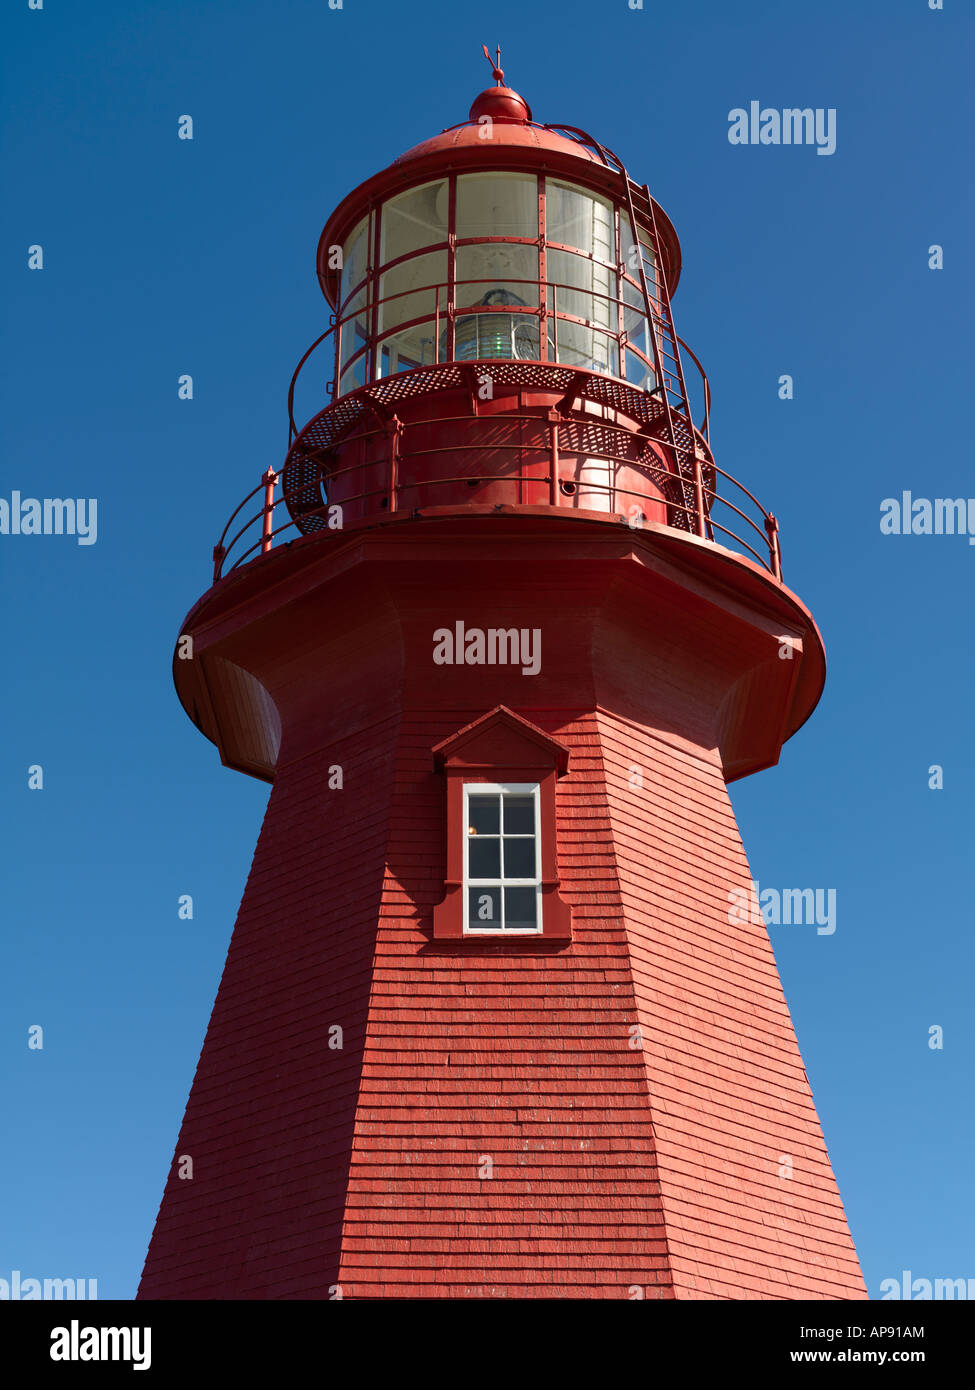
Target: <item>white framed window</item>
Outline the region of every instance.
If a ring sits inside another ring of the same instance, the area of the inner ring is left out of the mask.
[[[463,787],[463,877],[464,935],[474,935],[486,933],[537,934],[542,931],[542,906],[539,783],[465,783]]]

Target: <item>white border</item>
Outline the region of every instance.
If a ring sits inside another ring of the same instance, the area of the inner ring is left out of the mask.
[[[474,937],[529,935],[537,935],[542,933],[541,860],[540,783],[499,783],[464,782],[463,787],[462,816],[463,852],[463,934]],[[480,879],[471,884],[469,873],[469,855],[468,848],[471,837],[468,832],[471,792],[486,794],[504,794],[531,795],[534,803],[534,834],[536,854],[536,876],[530,879],[509,878],[492,880]],[[478,886],[493,887],[517,886],[534,887],[536,891],[536,928],[483,927],[471,927],[469,921],[469,888]]]

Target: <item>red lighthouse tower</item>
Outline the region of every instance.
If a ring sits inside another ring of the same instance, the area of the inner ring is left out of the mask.
[[[811,614],[782,581],[776,521],[712,457],[706,412],[693,424],[684,365],[697,361],[677,336],[670,306],[681,258],[671,221],[607,148],[573,127],[540,125],[498,69],[464,122],[414,148],[349,195],[326,223],[317,257],[335,360],[330,403],[292,435],[286,461],[238,508],[215,551],[215,582],[186,617],[173,669],[182,704],[228,765],[272,783],[269,803],[147,1258],[140,1298],[865,1298],[865,1290],[763,922],[729,907],[754,891],[725,784],[769,765],[816,705],[824,679],[824,648]]]

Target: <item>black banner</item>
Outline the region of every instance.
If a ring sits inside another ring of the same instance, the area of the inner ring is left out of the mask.
[[[176,1385],[186,1373],[283,1371],[316,1373],[326,1380],[341,1366],[343,1376],[374,1376],[382,1372],[457,1375],[458,1332],[470,1356],[479,1383],[494,1369],[509,1374],[516,1364],[520,1380],[534,1367],[547,1374],[566,1363],[575,1375],[659,1374],[663,1366],[691,1378],[703,1372],[747,1373],[752,1368],[785,1373],[798,1366],[817,1366],[828,1375],[831,1365],[964,1371],[973,1322],[965,1304],[941,1302],[870,1304],[646,1300],[627,1303],[605,1300],[430,1300],[402,1300],[399,1306],[349,1306],[354,1302],[101,1302],[26,1302],[0,1307],[0,1329],[7,1365],[16,1365],[22,1384],[39,1374],[45,1383],[67,1383],[86,1372],[133,1374]],[[507,1314],[498,1303],[520,1303]],[[571,1323],[561,1321],[572,1302]]]

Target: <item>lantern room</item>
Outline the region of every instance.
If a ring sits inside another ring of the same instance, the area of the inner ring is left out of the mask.
[[[660,297],[652,225],[641,225],[605,152],[581,132],[535,124],[528,102],[504,84],[503,70],[492,63],[496,84],[476,97],[466,121],[415,147],[345,201],[325,227],[319,249],[319,274],[323,290],[335,310],[336,393],[340,395],[378,379],[437,363],[491,360],[556,362],[621,378],[651,392],[660,380],[651,344],[647,296]],[[672,290],[680,254],[672,228],[659,208],[654,209],[664,225]]]
[[[281,472],[265,476],[262,539],[245,547],[235,565],[267,550],[283,529],[305,535],[416,518],[434,508],[490,509],[556,507],[632,525],[664,526],[711,541],[724,539],[779,577],[775,519],[714,464],[709,442],[710,388],[696,357],[676,334],[670,302],[682,266],[675,228],[647,188],[633,182],[617,155],[574,126],[540,124],[494,62],[495,84],[475,98],[466,120],[415,146],[348,194],[324,225],[317,252],[318,279],[331,311],[328,327],[299,361],[289,392],[289,450]],[[316,378],[327,402],[300,429],[294,418],[298,377],[304,394]],[[235,513],[215,551],[215,576],[244,532]],[[685,359],[697,368],[693,410],[684,367]]]
[[[518,169],[484,169],[427,180],[382,200],[355,224],[342,243],[336,294],[336,369],[339,395],[378,379],[438,363],[491,360],[548,361],[619,377],[650,391],[656,384],[639,264],[655,286],[655,268],[648,234],[634,234],[627,209],[581,182]]]

